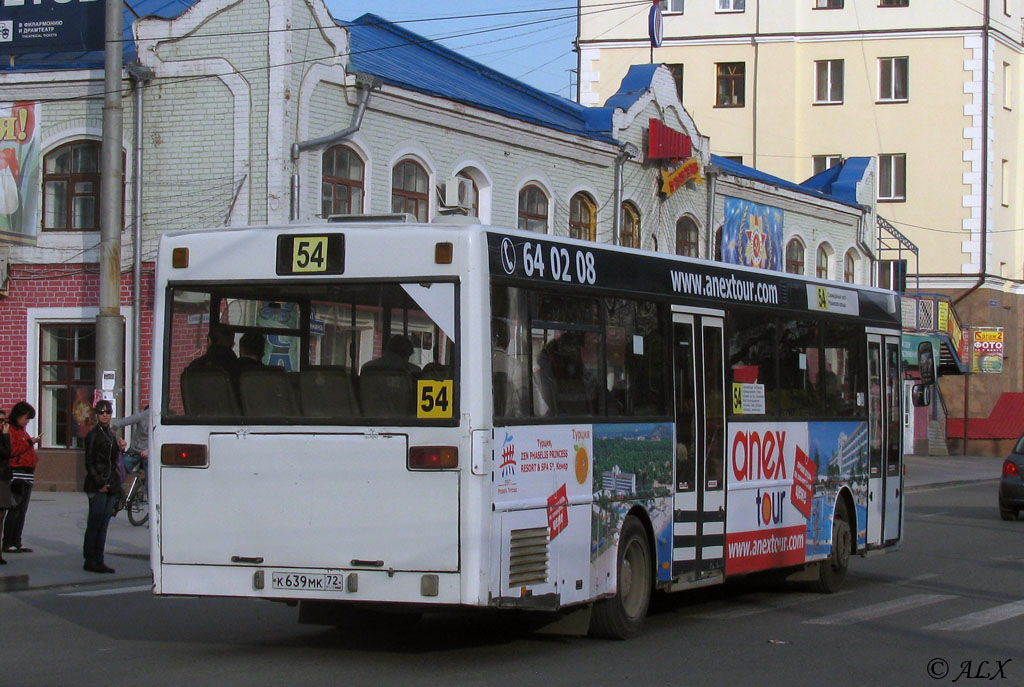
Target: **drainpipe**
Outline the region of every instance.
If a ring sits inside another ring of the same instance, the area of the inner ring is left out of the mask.
[[[142,155],[143,139],[143,84],[153,79],[154,73],[152,69],[137,63],[126,65],[126,71],[134,86],[134,131],[132,203],[133,207],[133,249],[132,332],[133,351],[132,390],[133,412],[138,412],[141,408],[141,342],[142,322],[141,307],[142,221],[142,195],[143,161]]]
[[[613,220],[613,234],[612,241],[613,245],[619,245],[620,241],[621,221],[623,198],[623,168],[626,160],[638,158],[639,150],[631,143],[627,142],[620,145],[616,157],[614,171],[614,197]]]
[[[989,150],[988,142],[989,126],[989,41],[990,11],[989,2],[985,2],[983,11],[982,50],[982,115],[981,140],[982,152],[981,187],[981,232],[979,273],[977,281],[973,286],[953,300],[954,306],[962,301],[984,284],[987,270],[987,227],[989,198],[988,185]],[[964,387],[963,456],[968,454],[970,359],[968,369],[964,377]]]
[[[721,168],[715,165],[708,164],[705,168],[705,175],[708,180],[708,186],[706,216],[706,253],[705,258],[708,260],[714,260],[714,211],[716,199],[717,176],[721,173]]]
[[[291,157],[294,163],[299,160],[301,152],[305,150],[323,148],[346,139],[359,130],[364,115],[371,91],[381,86],[378,79],[372,75],[356,74],[356,87],[358,91],[358,97],[356,109],[349,127],[339,132],[315,139],[294,143],[291,148]],[[291,209],[290,218],[293,222],[299,218],[300,206],[300,175],[296,171],[291,178]]]

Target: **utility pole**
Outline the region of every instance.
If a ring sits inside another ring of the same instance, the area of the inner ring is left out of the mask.
[[[106,0],[105,5],[105,59],[100,204],[101,239],[99,257],[100,277],[99,310],[96,320],[97,341],[96,364],[97,381],[103,397],[113,401],[116,412],[125,414],[124,389],[124,320],[120,313],[121,252],[123,159],[121,142],[123,129],[122,80],[122,2],[113,0]]]

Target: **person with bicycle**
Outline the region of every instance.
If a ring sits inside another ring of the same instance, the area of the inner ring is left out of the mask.
[[[111,420],[110,427],[115,431],[127,426],[133,426],[130,443],[123,453],[123,462],[126,472],[131,473],[139,469],[144,472],[147,466],[148,454],[148,440],[150,428],[150,417],[149,404],[142,411],[120,419]]]

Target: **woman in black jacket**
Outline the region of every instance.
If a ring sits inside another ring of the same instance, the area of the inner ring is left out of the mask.
[[[108,525],[120,496],[122,488],[117,468],[119,441],[110,426],[112,415],[112,403],[101,399],[95,406],[97,423],[85,437],[85,463],[86,473],[84,488],[89,500],[89,509],[83,547],[84,570],[97,573],[115,573],[114,569],[104,565],[104,550]]]

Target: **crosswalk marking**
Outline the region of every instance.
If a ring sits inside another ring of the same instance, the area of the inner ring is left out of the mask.
[[[94,597],[134,593],[152,590],[152,585],[147,584],[138,586],[113,588],[75,592],[60,594],[60,596],[81,597]]]
[[[806,621],[807,624],[826,625],[844,625],[871,620],[919,607],[955,598],[953,595],[935,594],[918,594],[891,601],[880,603],[849,611]]]
[[[1019,616],[1024,614],[1024,601],[1017,601],[962,616],[945,621],[926,626],[924,630],[947,631],[963,631],[972,630]]]
[[[769,593],[751,595],[736,602],[728,602],[731,607],[694,614],[695,619],[724,620],[739,618],[814,602],[826,599],[831,599],[851,593],[853,590],[844,590],[835,594],[826,596],[819,593],[800,593],[781,595]]]

